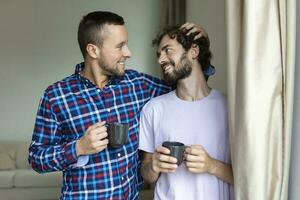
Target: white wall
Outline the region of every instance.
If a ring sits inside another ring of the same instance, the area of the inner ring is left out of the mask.
[[[300,164],[300,155],[299,157],[300,149],[300,95],[300,78],[299,80],[300,74],[300,24],[300,2],[297,2],[297,19],[296,23],[297,27],[296,44],[296,61],[295,70],[294,97],[294,105],[293,126],[292,144],[291,153],[290,171],[289,188],[289,200],[298,200],[300,196],[300,189],[299,191],[300,183],[300,170],[299,172]]]
[[[115,12],[124,17],[129,35],[129,46],[133,54],[127,65],[135,69],[149,73],[154,73],[157,71],[154,50],[151,46],[151,41],[157,32],[159,21],[160,0],[90,0],[86,1],[74,0],[1,0],[0,5],[0,90],[1,97],[0,100],[0,140],[7,140],[11,139],[24,140],[30,140],[32,132],[39,99],[44,89],[49,85],[58,80],[73,73],[74,67],[76,63],[81,62],[81,56],[77,42],[77,30],[78,24],[83,15],[91,11],[100,10],[107,10]]]
[[[215,76],[211,77],[209,81],[209,85],[214,88],[217,88],[227,94],[227,64],[226,55],[227,57],[226,48],[226,40],[225,11],[225,0],[187,0],[187,21],[194,22],[203,26],[207,31],[210,39],[211,45],[211,50],[213,54],[212,64],[216,67],[216,72]]]

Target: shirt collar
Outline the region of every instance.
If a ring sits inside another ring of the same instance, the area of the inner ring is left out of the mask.
[[[84,66],[84,62],[80,62],[82,63],[77,64],[75,68],[75,76],[80,80],[84,82],[85,84],[90,85],[92,84],[94,86],[96,85],[94,84],[89,80],[82,76],[81,76],[80,72],[83,70]],[[118,85],[120,82],[124,77],[125,76],[111,76],[106,86],[111,86]]]

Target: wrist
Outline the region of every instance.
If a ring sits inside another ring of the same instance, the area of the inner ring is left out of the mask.
[[[215,175],[217,173],[218,165],[217,161],[216,160],[211,158],[209,164],[208,169],[208,173],[212,175]]]
[[[76,156],[78,157],[82,155],[84,155],[83,151],[81,147],[82,146],[81,143],[81,139],[78,139],[76,143]]]
[[[152,183],[156,182],[160,175],[160,172],[154,169],[156,168],[151,164],[153,163],[150,163],[150,173],[152,178],[150,179],[152,179],[151,182]]]

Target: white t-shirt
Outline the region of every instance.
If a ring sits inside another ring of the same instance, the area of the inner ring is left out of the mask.
[[[184,143],[186,145],[199,145],[203,146],[211,157],[226,163],[231,163],[230,154],[228,129],[227,105],[224,95],[216,90],[211,90],[210,94],[206,97],[200,100],[191,102],[182,100],[177,97],[174,91],[164,95],[155,98],[149,101],[144,107],[141,114],[139,144],[139,149],[149,153],[153,153],[157,147],[161,146],[164,141],[175,141]],[[229,200],[233,199],[233,190],[231,185],[212,175],[208,174],[197,174],[189,172],[183,162],[174,173],[162,173],[156,183],[154,199],[159,200]]]

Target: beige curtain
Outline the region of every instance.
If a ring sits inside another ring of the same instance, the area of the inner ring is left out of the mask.
[[[243,200],[260,200],[287,199],[290,150],[292,121],[293,94],[295,51],[295,16],[296,0],[226,0],[228,56],[228,89],[230,116],[231,142],[234,177],[235,198]]]

